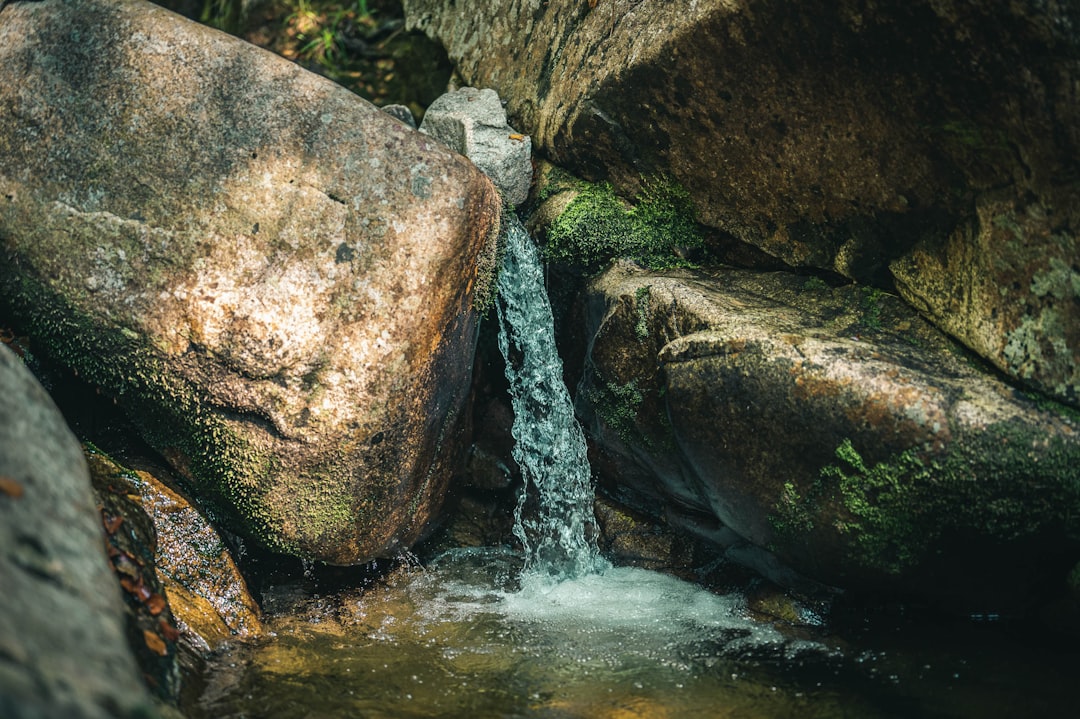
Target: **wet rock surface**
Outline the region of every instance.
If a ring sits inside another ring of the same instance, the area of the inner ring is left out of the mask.
[[[102,516],[96,508],[83,453],[54,404],[12,350],[0,345],[0,584],[3,588],[3,610],[0,614],[0,714],[9,719],[60,717],[99,719],[156,715],[125,636],[122,598],[106,557]]]
[[[591,180],[611,180],[626,198],[636,194],[643,177],[665,174],[689,189],[701,221],[792,265],[821,268],[888,289],[896,281],[902,294],[947,331],[1011,376],[1077,407],[1080,358],[1077,273],[1080,186],[1076,182],[1080,140],[1077,91],[1080,68],[1080,16],[1070,3],[1010,3],[843,0],[791,4],[770,0],[706,3],[689,0],[660,1],[496,0],[460,13],[452,0],[405,0],[407,24],[442,40],[466,83],[493,88],[507,100],[508,113],[548,159]]]
[[[86,452],[92,482],[100,511],[110,565],[123,592],[128,640],[148,686],[155,695],[169,703],[175,703],[180,695],[181,675],[178,643],[180,636],[163,581],[156,571],[157,535],[153,522],[130,492],[130,488],[121,479],[115,465],[107,458],[92,449]]]
[[[115,503],[117,497],[125,504],[108,513],[106,523],[116,523],[113,538],[122,525],[136,523],[142,525],[140,545],[144,551],[142,574],[168,602],[168,614],[175,622],[173,632],[163,631],[174,642],[181,639],[198,654],[215,649],[226,640],[255,638],[262,633],[260,612],[230,551],[219,533],[191,502],[162,479],[170,477],[168,471],[144,460],[124,461],[144,468],[137,469],[127,466],[93,448],[88,448],[87,453],[97,493]],[[130,599],[156,607],[134,582]]]
[[[599,545],[604,555],[620,566],[632,566],[679,575],[687,575],[694,566],[693,557],[693,541],[688,536],[677,534],[657,524],[648,517],[629,510],[603,497],[597,499],[595,507],[599,534]]]
[[[601,482],[637,494],[642,507],[660,498],[675,506],[711,512],[722,525],[815,580],[857,590],[887,589],[947,602],[1016,602],[1049,577],[1059,584],[1077,555],[1075,515],[1080,496],[1080,428],[1067,410],[1044,409],[965,358],[953,344],[893,296],[857,286],[831,287],[818,280],[782,273],[755,273],[723,270],[650,273],[620,263],[592,283],[587,303],[593,342],[579,404],[598,449]]]
[[[7,5],[0,21],[0,225],[3,305],[54,360],[73,368],[139,418],[143,433],[237,531],[279,551],[346,565],[394,552],[423,536],[440,506],[450,471],[461,455],[460,418],[471,368],[475,333],[474,296],[488,278],[479,275],[478,257],[493,250],[500,202],[495,189],[471,164],[330,82],[271,55],[145,2],[48,1]]]

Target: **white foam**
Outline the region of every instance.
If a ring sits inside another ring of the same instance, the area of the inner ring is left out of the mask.
[[[660,573],[637,568],[615,567],[600,572],[556,582],[544,575],[524,575],[519,589],[507,586],[514,570],[505,553],[486,557],[474,550],[468,553],[453,553],[440,558],[418,582],[418,607],[430,623],[492,621],[492,625],[510,629],[525,646],[558,647],[563,655],[603,655],[616,662],[622,656],[659,659],[675,656],[685,649],[706,643],[711,651],[741,653],[750,649],[782,646],[787,641],[775,628],[749,618],[742,595],[716,595],[694,584]]]

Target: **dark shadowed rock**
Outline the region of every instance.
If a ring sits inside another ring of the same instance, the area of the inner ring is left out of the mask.
[[[814,0],[793,5],[779,0],[601,0],[496,0],[465,5],[459,0],[404,0],[408,23],[441,40],[465,82],[499,92],[515,125],[531,135],[540,154],[590,180],[610,179],[625,197],[635,195],[642,178],[663,173],[689,189],[701,221],[794,265],[829,269],[868,284],[890,287],[895,273],[901,293],[950,333],[1011,376],[1080,407],[1080,298],[1077,233],[1080,226],[1080,6],[1075,3],[908,0]]]
[[[1043,409],[964,357],[959,350],[894,296],[857,286],[835,288],[791,274],[730,271],[650,273],[620,263],[590,285],[588,324],[594,341],[579,403],[598,449],[601,480],[616,492],[632,490],[643,508],[661,497],[678,509],[711,513],[731,532],[773,552],[799,572],[823,582],[852,589],[898,591],[949,602],[1016,603],[1047,578],[1059,584],[1080,553],[1080,428],[1066,410]]]
[[[694,540],[691,536],[675,534],[669,528],[655,522],[652,517],[633,512],[606,498],[599,497],[594,506],[598,527],[598,542],[605,555],[621,566],[634,566],[686,576],[692,574]]]
[[[83,452],[52,401],[14,353],[0,345],[0,583],[3,607],[0,613],[0,715],[8,719],[104,719],[156,715],[126,639],[120,592],[106,557],[101,517],[96,508]]]
[[[459,432],[475,343],[474,297],[491,283],[478,269],[478,257],[493,253],[500,202],[495,188],[472,164],[336,85],[267,52],[139,0],[8,4],[0,15],[0,290],[8,311],[57,359],[112,396],[135,417],[149,443],[165,454],[234,528],[279,551],[346,565],[393,552],[421,538],[441,503],[452,466],[462,453]]]

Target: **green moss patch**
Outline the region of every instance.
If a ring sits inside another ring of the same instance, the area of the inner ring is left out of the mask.
[[[792,482],[786,483],[769,520],[781,543],[795,543],[818,531],[835,531],[845,538],[851,562],[895,576],[923,561],[932,552],[949,551],[941,543],[946,535],[980,536],[997,543],[1006,543],[1044,532],[1075,540],[1080,539],[1080,478],[1075,468],[1080,466],[1080,447],[1057,437],[1048,438],[1018,422],[1001,422],[935,456],[911,448],[870,464],[847,438],[834,450],[835,461],[821,468],[819,476],[802,491]]]
[[[498,277],[502,266],[506,243],[506,234],[508,227],[507,213],[514,213],[514,207],[505,204],[502,209],[499,225],[490,231],[492,235],[485,241],[477,260],[477,279],[473,294],[473,307],[479,315],[483,316],[493,307],[498,293]]]
[[[683,188],[663,178],[644,180],[634,205],[629,206],[616,195],[609,184],[583,184],[579,193],[566,209],[547,229],[547,240],[543,250],[545,260],[579,267],[594,273],[615,258],[629,258],[655,270],[689,265],[684,258],[686,251],[702,247],[703,239],[697,224],[689,193]]]
[[[634,328],[635,337],[641,342],[645,342],[649,336],[649,316],[648,312],[651,293],[650,285],[642,285],[636,289],[634,295],[636,311],[636,320]]]
[[[586,392],[586,398],[593,407],[601,420],[629,445],[640,443],[642,438],[636,426],[638,412],[645,398],[636,380],[625,384],[606,382],[601,386],[591,385]]]

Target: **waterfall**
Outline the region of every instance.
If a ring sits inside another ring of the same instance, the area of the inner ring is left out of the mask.
[[[499,347],[506,361],[506,373],[514,412],[513,433],[516,442],[512,453],[524,480],[515,511],[514,535],[523,543],[525,554],[525,576],[557,581],[601,571],[609,566],[600,556],[589,529],[593,521],[593,493],[584,434],[574,415],[572,400],[562,378],[562,363],[556,351],[552,313],[544,284],[543,267],[536,246],[512,212],[506,212],[505,256],[498,283]]]

